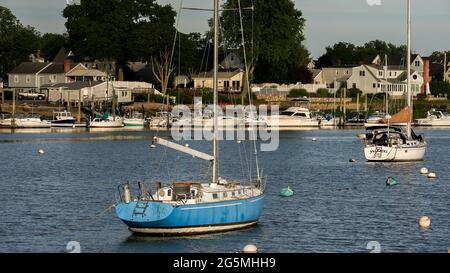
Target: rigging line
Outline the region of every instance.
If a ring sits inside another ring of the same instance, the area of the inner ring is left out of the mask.
[[[176,26],[175,32],[174,39],[172,47],[172,50],[170,58],[169,67],[171,67],[173,59],[173,57],[175,49],[177,39],[177,35],[179,39],[179,37],[178,33],[179,24],[181,16],[181,12],[183,5],[183,0],[181,0],[180,3],[179,12],[177,13]]]
[[[241,0],[238,0],[239,14],[240,20],[241,34],[243,50],[244,58],[245,70],[246,82],[246,86],[249,98],[249,105],[253,105],[252,97],[249,80],[249,73],[247,59],[244,33],[243,22],[241,4]],[[258,154],[256,142],[255,130],[251,130],[253,139],[253,144],[255,160],[255,164],[257,175],[257,182],[261,181],[259,166],[258,158]]]

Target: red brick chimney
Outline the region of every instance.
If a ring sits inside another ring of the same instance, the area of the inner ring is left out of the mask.
[[[424,66],[423,73],[424,83],[422,87],[422,93],[425,94],[427,89],[427,85],[429,84],[430,80],[430,61],[428,59],[424,59]]]
[[[64,61],[64,73],[66,73],[70,71],[71,70],[71,66],[72,62],[70,58],[66,58]]]

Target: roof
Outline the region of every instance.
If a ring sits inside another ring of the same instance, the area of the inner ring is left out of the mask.
[[[55,56],[53,60],[53,62],[58,63],[62,63],[69,57],[73,57],[74,55],[72,51],[65,51],[67,50],[63,47],[62,47]]]
[[[244,71],[238,70],[231,72],[218,72],[218,78],[231,78]],[[208,71],[210,72],[200,73],[198,74],[193,76],[193,78],[212,78],[213,76],[213,71]]]
[[[96,69],[75,69],[77,70],[69,71],[66,75],[66,76],[77,77],[75,76],[84,77],[105,77],[107,76],[106,73]]]
[[[78,82],[67,83],[49,84],[41,86],[43,88],[61,88],[71,90],[76,90],[88,87],[96,86],[100,84],[104,83],[104,81],[76,81]]]
[[[37,63],[29,62],[26,62],[22,63],[9,72],[11,74],[36,74],[47,66],[51,64],[49,63]]]
[[[64,68],[64,63],[52,63],[51,65],[44,69],[41,73],[44,74],[61,74],[65,73]],[[71,63],[70,65],[70,69],[72,69],[79,64],[77,63]]]
[[[322,70],[320,69],[313,69],[312,73],[312,77],[315,78],[321,73],[322,73]]]

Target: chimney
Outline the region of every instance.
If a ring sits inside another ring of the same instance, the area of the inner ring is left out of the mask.
[[[68,73],[66,72],[70,71],[71,67],[71,60],[67,59],[65,59],[64,62],[64,73]]]
[[[426,94],[428,83],[429,85],[430,79],[430,61],[427,59],[425,59],[424,62],[423,75],[424,81],[424,85],[422,87],[422,93]]]

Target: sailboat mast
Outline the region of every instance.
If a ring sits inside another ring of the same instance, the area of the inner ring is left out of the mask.
[[[218,102],[218,93],[217,95],[218,89],[218,38],[219,12],[219,0],[214,0],[214,59],[214,64],[213,87],[213,110],[214,114],[213,119],[213,148],[212,146],[214,161],[213,159],[212,178],[212,183],[217,183],[218,181],[218,121],[218,116],[217,112],[218,112],[217,106]]]
[[[413,103],[412,97],[411,86],[411,77],[410,73],[411,69],[411,0],[407,0],[407,105],[411,110],[411,115],[408,121],[407,126],[407,135],[410,140],[411,136],[411,123],[413,112],[413,107],[412,103]]]

